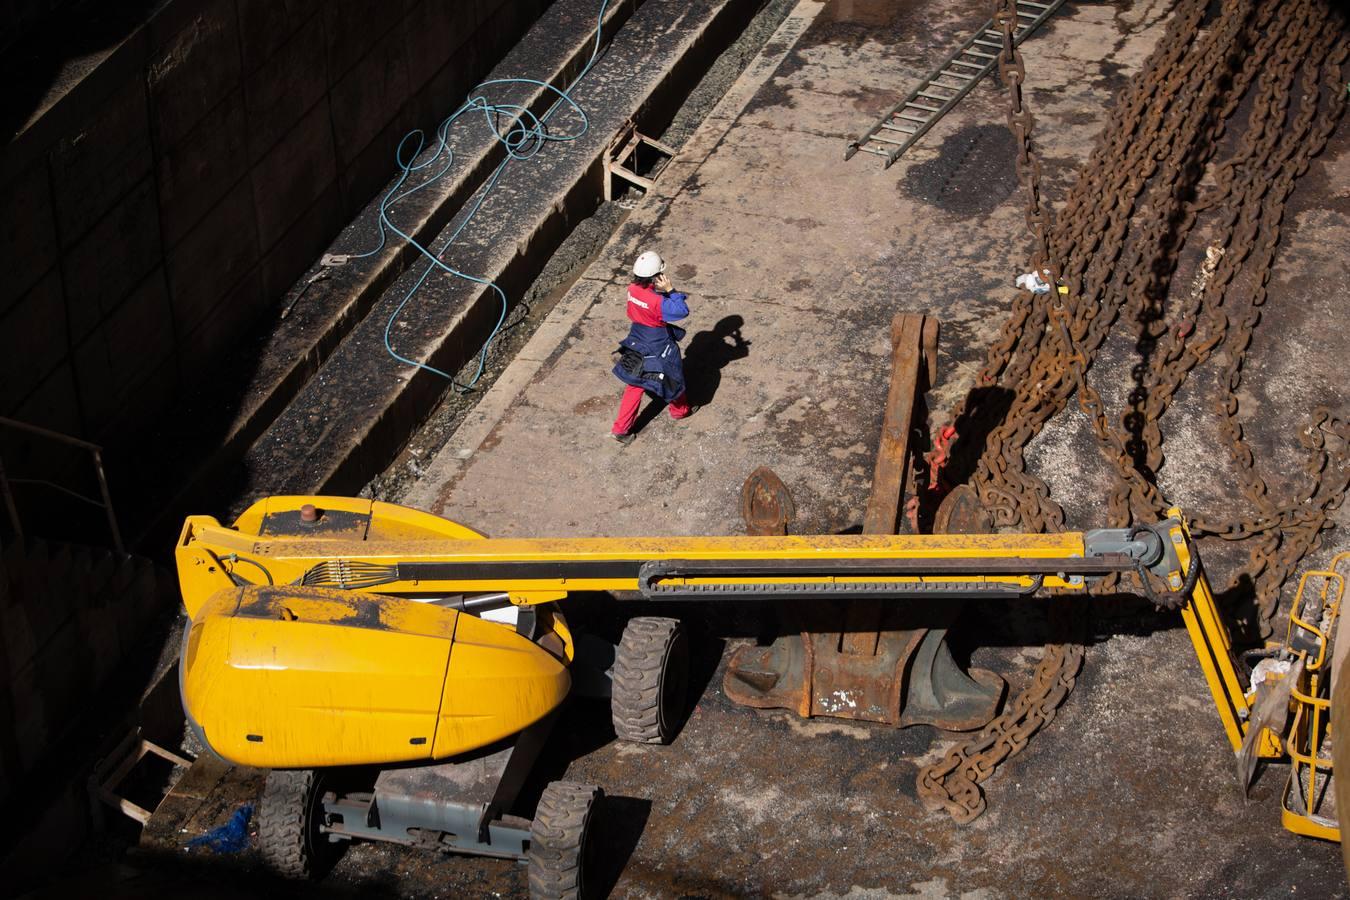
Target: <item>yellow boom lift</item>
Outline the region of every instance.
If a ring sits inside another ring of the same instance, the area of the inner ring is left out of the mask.
[[[416,510],[368,500],[316,496],[268,498],[253,505],[230,528],[205,515],[187,518],[175,552],[183,599],[191,621],[181,659],[181,689],[188,720],[204,744],[229,762],[271,769],[259,808],[259,837],[264,858],[285,875],[313,876],[340,841],[365,839],[527,860],[535,897],[575,896],[582,886],[588,827],[599,789],[560,781],[545,788],[532,821],[510,814],[562,702],[573,692],[609,693],[616,733],[627,740],[664,744],[676,729],[685,692],[686,642],[678,621],[658,616],[630,619],[617,648],[571,631],[559,605],[570,593],[600,591],[633,601],[797,600],[863,598],[934,605],[966,597],[1026,598],[1044,589],[1083,596],[1094,581],[1112,573],[1137,572],[1156,603],[1180,610],[1240,769],[1244,792],[1256,759],[1290,759],[1293,764],[1284,796],[1284,823],[1294,832],[1339,841],[1338,824],[1327,815],[1330,647],[1345,580],[1333,570],[1304,576],[1284,643],[1263,651],[1250,679],[1237,659],[1180,510],[1153,526],[1055,534],[489,539],[464,526]],[[347,790],[338,776],[354,767],[376,774],[373,789]]]

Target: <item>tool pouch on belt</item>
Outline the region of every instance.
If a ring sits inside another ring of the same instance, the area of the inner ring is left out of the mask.
[[[642,354],[632,349],[621,345],[618,349],[617,367],[630,377],[642,378],[644,369],[644,358]]]

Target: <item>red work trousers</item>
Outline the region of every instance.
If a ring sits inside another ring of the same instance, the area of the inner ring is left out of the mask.
[[[640,387],[629,385],[625,389],[617,416],[611,431],[617,435],[628,434],[636,421],[643,396],[646,392]],[[670,402],[668,408],[672,419],[681,419],[689,415],[691,411],[686,395],[683,391],[679,396]]]

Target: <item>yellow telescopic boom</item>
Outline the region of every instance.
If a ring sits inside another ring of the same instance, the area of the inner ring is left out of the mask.
[[[606,591],[664,600],[772,599],[786,597],[878,597],[896,599],[1031,595],[1042,587],[1081,592],[1088,580],[1143,567],[1179,588],[1187,574],[1170,538],[1173,530],[1185,540],[1179,518],[1151,528],[1115,529],[1048,535],[980,535],[568,538],[540,539],[487,539],[457,525],[458,533],[434,539],[423,536],[376,540],[344,531],[269,534],[224,527],[211,517],[193,516],[186,521],[176,553],[184,601],[190,614],[218,588],[248,582],[363,590],[408,597],[434,597],[452,594],[505,593],[518,605],[549,602],[576,591]]]
[[[319,496],[267,498],[247,510],[231,528],[206,515],[187,518],[176,551],[184,604],[191,616],[219,589],[247,584],[290,585],[369,592],[471,608],[487,596],[520,605],[554,602],[571,592],[606,591],[639,599],[678,600],[877,598],[894,601],[935,600],[974,596],[1024,598],[1045,587],[1072,594],[1107,574],[1131,571],[1151,574],[1169,587],[1155,601],[1181,610],[1231,744],[1241,744],[1248,702],[1230,642],[1179,510],[1154,526],[1051,534],[936,535],[871,535],[490,539],[464,526],[425,513],[375,501]]]

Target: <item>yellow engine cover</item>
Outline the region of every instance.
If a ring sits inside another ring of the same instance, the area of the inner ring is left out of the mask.
[[[186,639],[180,671],[184,710],[206,744],[221,757],[237,764],[270,768],[297,768],[438,760],[483,747],[517,732],[548,714],[562,702],[570,689],[570,673],[557,657],[506,626],[440,607],[384,596],[316,588],[250,586],[217,591],[199,610]]]

